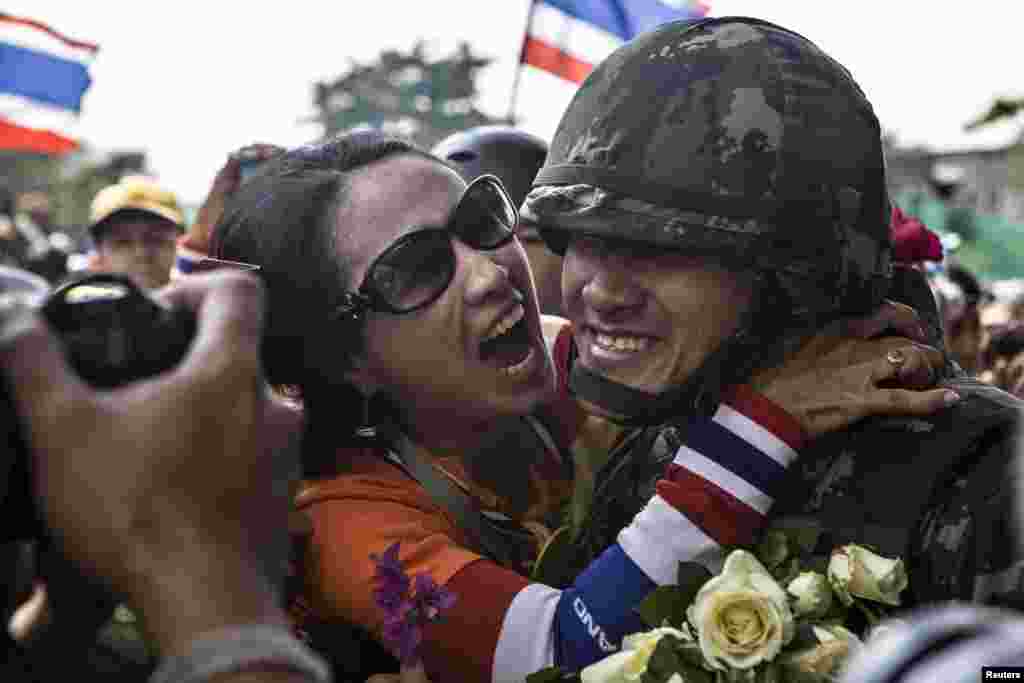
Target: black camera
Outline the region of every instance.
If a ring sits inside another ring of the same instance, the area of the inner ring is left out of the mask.
[[[0,275],[0,296],[22,296],[39,304],[42,315],[63,344],[69,364],[84,380],[96,387],[109,388],[154,375],[173,367],[184,357],[196,331],[196,320],[190,311],[166,307],[145,293],[124,276],[109,274],[92,274],[69,281],[48,293],[23,286],[32,277],[20,271],[5,269]],[[4,416],[0,447],[0,517],[3,521],[0,541],[35,538],[44,530],[33,501],[30,457],[27,444],[5,380],[0,389],[0,415]]]

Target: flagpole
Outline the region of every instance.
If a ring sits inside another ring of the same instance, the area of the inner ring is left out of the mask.
[[[529,10],[520,50],[517,61],[514,79],[512,86],[509,108],[507,117],[509,125],[516,125],[516,110],[518,93],[523,64],[523,55],[528,37],[530,28],[534,14],[536,0],[530,0]]]

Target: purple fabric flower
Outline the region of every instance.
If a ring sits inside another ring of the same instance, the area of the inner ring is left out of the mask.
[[[415,604],[411,601],[403,600],[397,609],[385,618],[383,629],[383,638],[403,665],[408,666],[414,665],[419,661],[418,648],[422,641],[422,629]]]
[[[456,597],[452,592],[437,584],[429,574],[421,573],[415,576],[414,584],[415,588],[415,600],[420,606],[427,620],[435,620],[441,612],[450,609],[456,603]]]
[[[450,608],[455,604],[456,598],[453,593],[438,584],[426,573],[417,574],[414,579],[410,579],[399,558],[399,542],[387,547],[384,553],[370,555],[376,566],[374,595],[376,603],[385,614],[382,635],[384,641],[405,666],[415,665],[419,660],[418,650],[423,638],[423,625],[440,617],[441,612]],[[410,596],[410,589],[415,585],[415,594]]]
[[[370,554],[371,559],[376,563],[374,598],[377,604],[387,614],[395,611],[408,596],[411,582],[402,565],[398,556],[400,544],[396,542],[387,548],[382,555]]]

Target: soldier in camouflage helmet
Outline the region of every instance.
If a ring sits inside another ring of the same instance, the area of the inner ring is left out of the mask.
[[[652,492],[648,479],[672,453],[687,419],[716,412],[723,392],[740,383],[760,384],[782,360],[818,352],[810,333],[874,309],[887,297],[907,300],[907,293],[893,288],[888,202],[879,125],[869,102],[847,70],[798,33],[752,18],[719,18],[668,24],[620,48],[589,75],[564,115],[546,160],[523,207],[522,215],[542,225],[549,248],[564,255],[563,304],[574,325],[576,351],[570,387],[597,412],[631,426],[660,431],[644,448],[620,448],[601,466],[579,543],[584,555],[599,552]],[[1018,401],[965,377],[951,364],[942,380],[962,398],[954,407],[928,418],[877,417],[819,440],[800,455],[785,491],[777,491],[775,514],[812,515],[829,530],[822,542],[865,542],[908,559],[914,601],[954,598],[1014,602],[1020,593],[1019,567],[1010,533],[1011,481],[1005,470],[1012,456]],[[888,361],[901,366],[906,353],[895,344]],[[914,276],[900,273],[897,282],[915,284]],[[682,450],[675,462],[688,466]]]

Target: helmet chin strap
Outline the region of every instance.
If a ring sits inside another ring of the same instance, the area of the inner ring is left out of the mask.
[[[575,357],[575,347],[571,359],[569,387],[575,397],[593,406],[605,417],[626,426],[635,427],[687,422],[694,419],[710,417],[717,410],[724,386],[722,372],[726,360],[734,356],[733,349],[737,347],[737,339],[743,336],[742,329],[720,345],[686,381],[663,392],[655,394],[636,389],[603,376],[583,366]]]

